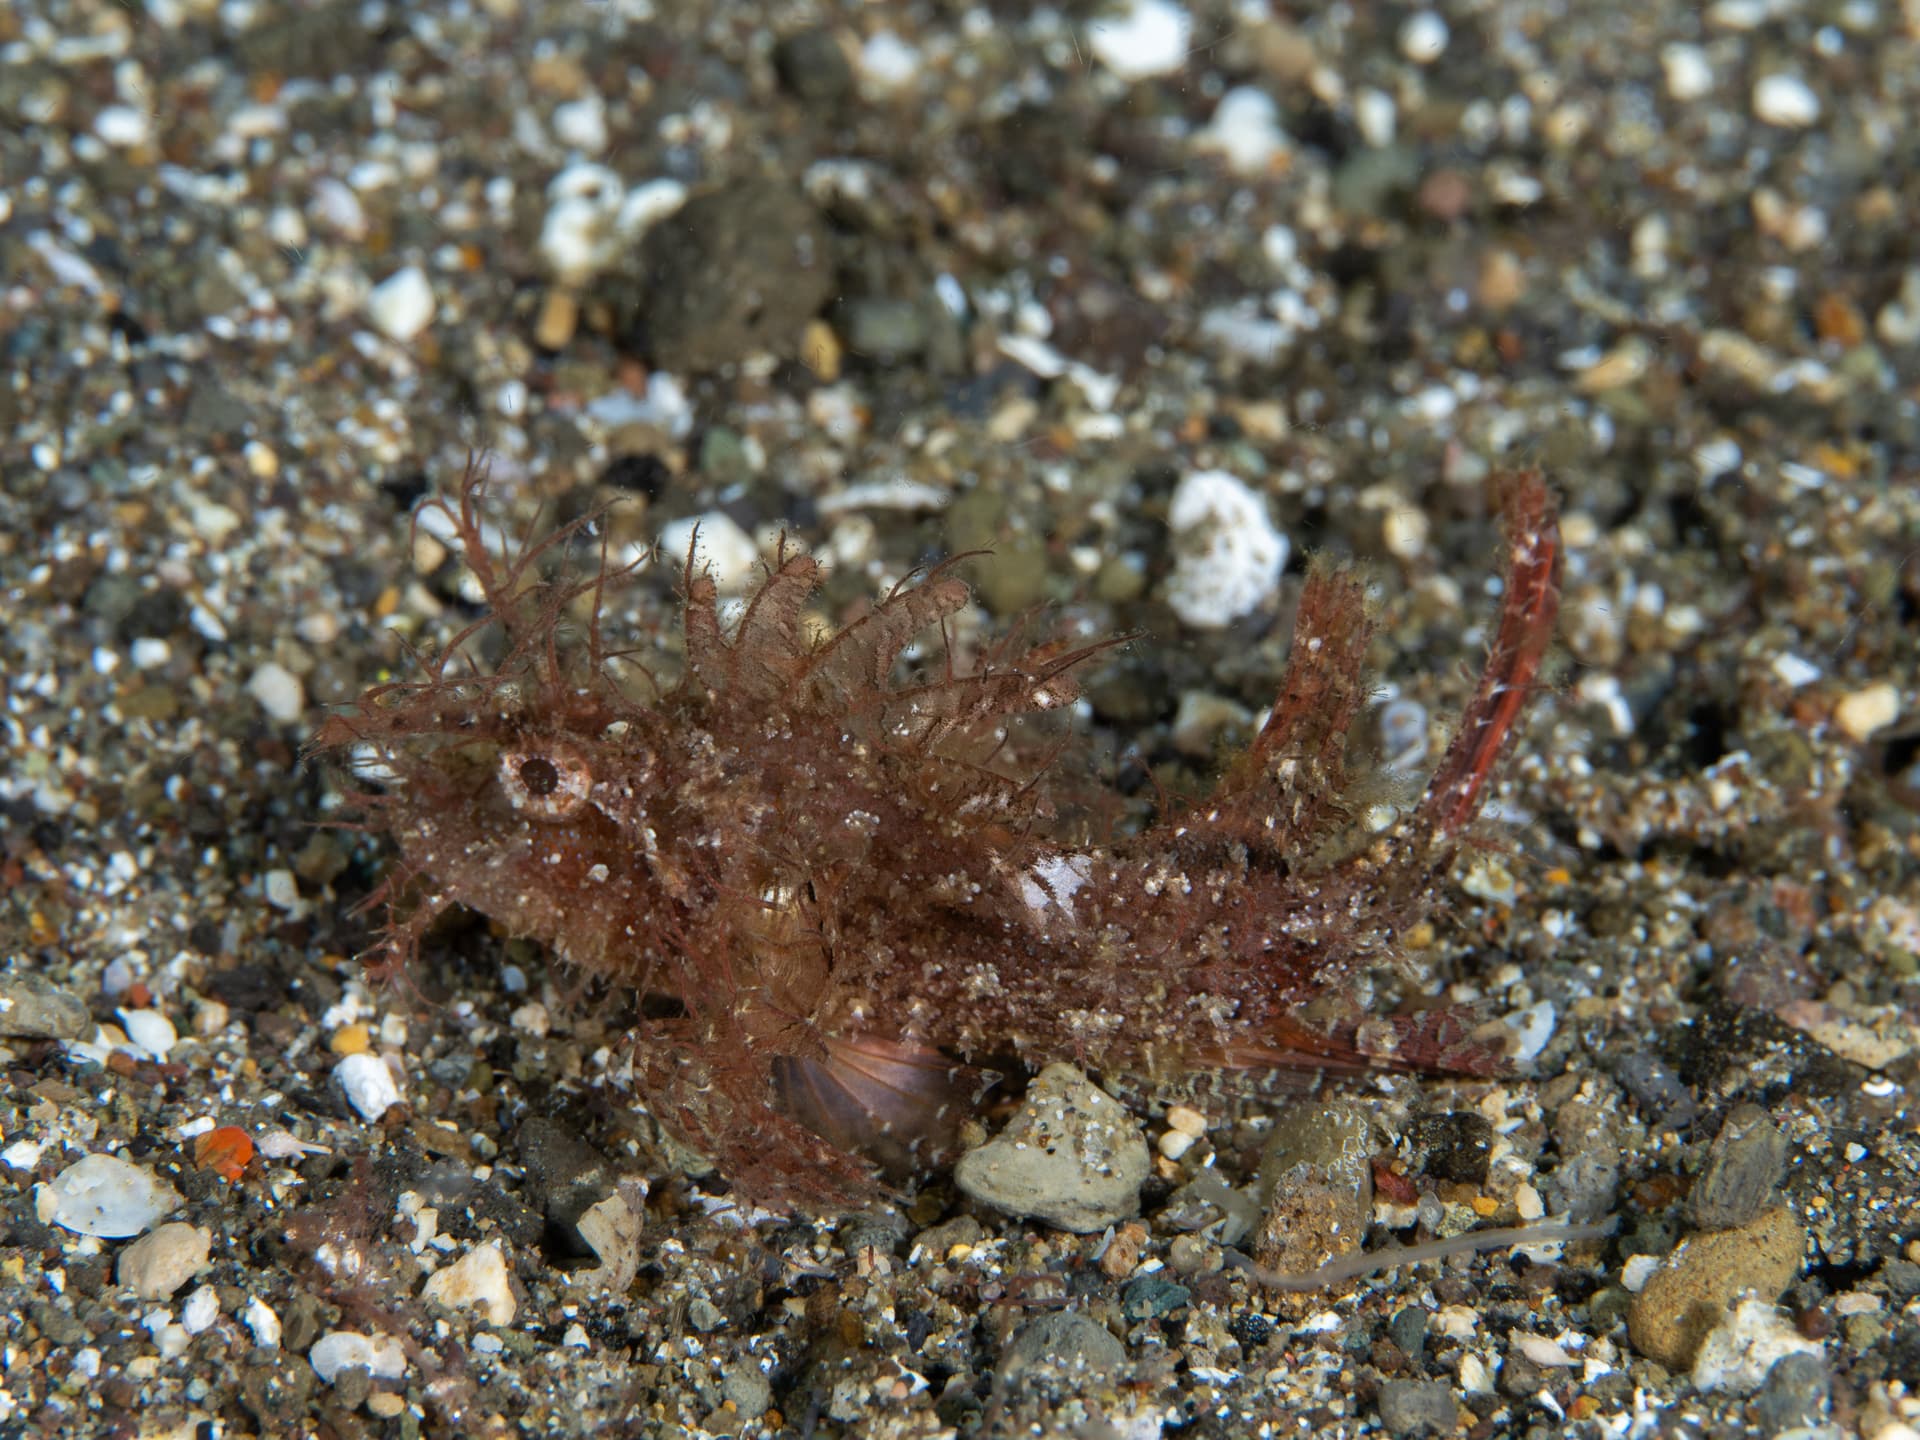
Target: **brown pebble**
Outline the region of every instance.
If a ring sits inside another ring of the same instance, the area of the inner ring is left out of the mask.
[[[1146,1229],[1137,1223],[1131,1222],[1120,1227],[1115,1233],[1100,1261],[1101,1272],[1110,1278],[1117,1279],[1130,1275],[1138,1263],[1142,1249],[1148,1237]]]
[[[1800,1272],[1805,1250],[1805,1234],[1789,1208],[1778,1205],[1748,1224],[1733,1229],[1690,1236],[1655,1270],[1628,1309],[1629,1338],[1641,1353],[1674,1371],[1689,1369],[1701,1342],[1720,1322],[1730,1302],[1747,1289],[1769,1302],[1777,1298]]]
[[[546,292],[536,321],[534,339],[541,348],[551,351],[561,350],[571,341],[577,327],[579,316],[579,304],[572,292],[564,289],[553,289]]]

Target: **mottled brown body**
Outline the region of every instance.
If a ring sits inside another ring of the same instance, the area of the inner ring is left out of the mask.
[[[1110,1074],[1159,1079],[1203,1068],[1355,1069],[1371,1065],[1486,1073],[1500,1062],[1451,1011],[1380,1022],[1354,1010],[1362,973],[1397,959],[1396,936],[1430,909],[1435,878],[1468,821],[1546,651],[1556,606],[1557,537],[1550,499],[1537,474],[1514,477],[1506,496],[1513,550],[1501,626],[1479,688],[1421,803],[1385,831],[1348,845],[1346,742],[1367,697],[1362,663],[1371,627],[1356,579],[1318,566],[1305,584],[1283,691],[1263,731],[1206,805],[1167,813],[1140,834],[1100,847],[1073,846],[1051,834],[1043,777],[1011,771],[1000,759],[1010,719],[1071,701],[1074,669],[1104,646],[992,653],[972,671],[909,685],[895,680],[901,650],[968,602],[965,584],[936,570],[824,642],[809,638],[802,613],[822,577],[809,556],[780,557],[731,635],[723,633],[712,580],[687,567],[684,681],[644,704],[615,683],[595,625],[575,653],[560,642],[563,614],[618,576],[560,585],[535,578],[542,545],[506,564],[481,543],[479,476],[471,474],[450,513],[509,647],[491,676],[454,675],[460,637],[414,681],[382,687],[320,729],[318,749],[358,748],[393,777],[367,808],[402,850],[386,957],[401,963],[441,908],[464,903],[591,974],[680,1002],[684,1015],[647,1023],[633,1036],[638,1090],[659,1117],[711,1152],[741,1189],[766,1202],[838,1205],[872,1191],[871,1157],[903,1162],[933,1153],[981,1090],[985,1064],[1069,1059]]]

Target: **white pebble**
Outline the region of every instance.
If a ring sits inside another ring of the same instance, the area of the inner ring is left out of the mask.
[[[1260,607],[1276,590],[1290,550],[1288,538],[1272,525],[1264,498],[1228,471],[1194,471],[1183,478],[1173,496],[1168,514],[1176,560],[1165,588],[1166,600],[1183,622],[1196,628],[1220,628]]]
[[[146,113],[133,107],[124,105],[110,105],[100,109],[95,118],[93,128],[95,134],[104,142],[115,147],[128,148],[143,144],[151,137],[151,123]]]
[[[335,1068],[333,1075],[352,1107],[369,1122],[377,1122],[389,1108],[401,1102],[401,1095],[391,1070],[381,1058],[371,1053],[363,1052],[346,1056]]]
[[[1661,59],[1668,93],[1675,100],[1685,102],[1701,98],[1712,92],[1715,81],[1714,72],[1705,50],[1698,45],[1674,41],[1661,49]]]
[[[356,191],[336,177],[324,176],[313,182],[308,201],[308,210],[314,220],[346,240],[364,240],[370,228],[365,208]]]
[[[501,1327],[511,1324],[517,1310],[503,1253],[499,1241],[488,1241],[429,1277],[422,1291],[422,1298],[453,1309],[483,1310],[490,1325]]]
[[[545,1004],[535,1001],[517,1007],[510,1015],[510,1022],[515,1029],[536,1037],[543,1037],[549,1034],[551,1029],[551,1016]]]
[[[1530,1184],[1523,1182],[1516,1187],[1514,1198],[1516,1212],[1521,1220],[1531,1223],[1543,1219],[1545,1212],[1544,1203],[1536,1188]]]
[[[436,304],[431,282],[419,265],[409,265],[399,270],[371,290],[367,298],[366,309],[369,320],[381,333],[398,342],[410,341],[422,332],[433,319]]]
[[[281,1343],[282,1325],[277,1313],[256,1295],[250,1298],[240,1317],[252,1335],[256,1346],[268,1349],[278,1349]]]
[[[1556,1009],[1552,1002],[1542,1000],[1507,1017],[1506,1024],[1514,1032],[1515,1044],[1512,1058],[1519,1063],[1528,1063],[1538,1057],[1553,1037],[1557,1022]]]
[[[382,1334],[372,1336],[350,1331],[333,1331],[325,1335],[313,1345],[308,1354],[310,1364],[323,1381],[331,1385],[341,1373],[351,1368],[364,1368],[377,1378],[399,1380],[407,1374],[407,1362],[404,1348],[395,1337]]]
[[[273,721],[284,724],[294,723],[304,714],[306,706],[303,684],[300,679],[278,663],[269,661],[256,670],[247,685],[248,692]]]
[[[1809,85],[1797,76],[1785,74],[1773,74],[1761,78],[1754,86],[1752,100],[1754,114],[1764,122],[1782,127],[1803,128],[1816,124],[1821,114],[1821,105],[1818,97]]]
[[[104,1153],[85,1156],[36,1191],[36,1217],[78,1234],[117,1239],[137,1235],[182,1204],[182,1197],[172,1186],[155,1178],[148,1170],[122,1158]]]
[[[1424,65],[1432,64],[1444,54],[1450,39],[1450,31],[1444,19],[1433,11],[1421,11],[1409,16],[1399,31],[1399,47],[1404,57],[1415,64]]]
[[[1776,678],[1789,687],[1796,690],[1821,679],[1823,672],[1819,666],[1791,652],[1780,652],[1770,663],[1770,667]]]
[[[720,510],[667,523],[659,532],[658,541],[662,556],[677,569],[697,542],[696,569],[709,568],[720,591],[734,593],[749,588],[756,579],[759,551],[751,536],[733,518]]]
[[[1895,687],[1888,682],[1876,682],[1843,697],[1836,706],[1834,716],[1836,724],[1851,739],[1862,742],[1897,719],[1900,712],[1900,696]]]
[[[1183,67],[1191,48],[1192,22],[1186,8],[1169,0],[1130,0],[1089,23],[1085,39],[1094,56],[1114,75],[1130,81],[1173,72]]]
[[[1170,1129],[1186,1134],[1197,1139],[1205,1134],[1207,1125],[1206,1116],[1190,1105],[1177,1104],[1168,1108],[1165,1119]]]
[[[1377,88],[1362,88],[1354,97],[1353,108],[1355,124],[1363,140],[1372,148],[1383,148],[1393,143],[1397,130],[1397,104],[1391,95]]]
[[[1822,1344],[1805,1339],[1777,1306],[1755,1298],[1743,1299],[1701,1343],[1692,1374],[1693,1385],[1702,1392],[1747,1395],[1759,1389],[1775,1363],[1790,1354],[1824,1355]]]
[[[687,201],[689,193],[683,182],[669,178],[659,178],[639,184],[627,194],[618,207],[615,230],[622,242],[631,242],[660,221],[677,212]]]
[[[116,1263],[116,1283],[131,1288],[142,1301],[167,1300],[208,1264],[211,1248],[211,1231],[181,1222],[173,1222],[161,1225],[123,1249]]]
[[[1258,176],[1267,172],[1274,162],[1288,151],[1288,138],[1279,124],[1277,104],[1264,90],[1253,86],[1237,86],[1224,93],[1208,125],[1196,134],[1193,142],[1202,150],[1223,154],[1229,168],[1240,175]]]
[[[217,1291],[211,1285],[202,1285],[189,1294],[182,1306],[180,1324],[189,1336],[197,1335],[211,1327],[220,1314],[220,1303]]]
[[[1157,1147],[1160,1153],[1169,1160],[1178,1160],[1190,1150],[1195,1142],[1195,1136],[1176,1130],[1168,1130],[1158,1138]]]
[[[1578,1364],[1576,1358],[1568,1354],[1560,1344],[1550,1338],[1521,1331],[1513,1333],[1513,1343],[1532,1363],[1543,1368],[1568,1368]]]
[[[597,93],[590,93],[577,100],[564,103],[556,107],[553,118],[554,133],[562,143],[587,154],[598,155],[606,149],[609,140],[604,101]]]
[[[598,201],[575,195],[561,198],[550,204],[543,222],[538,249],[558,279],[568,283],[580,283],[590,278],[600,266],[606,250],[604,233],[608,226],[608,210]]]
[[[863,78],[873,90],[884,93],[904,88],[913,82],[921,67],[921,53],[890,30],[881,30],[868,39],[860,51],[859,68]]]
[[[275,908],[287,912],[297,912],[301,907],[297,878],[291,870],[284,868],[274,868],[265,872],[262,878],[263,895],[267,902]]]
[[[176,1028],[166,1016],[152,1009],[122,1010],[118,1013],[129,1041],[154,1061],[164,1061],[173,1045],[178,1043],[179,1036]]]
[[[1621,1278],[1622,1286],[1631,1293],[1638,1294],[1662,1263],[1660,1257],[1648,1254],[1638,1254],[1629,1258],[1622,1267]]]

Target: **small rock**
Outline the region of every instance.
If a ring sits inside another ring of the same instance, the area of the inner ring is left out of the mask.
[[[1753,1402],[1755,1420],[1771,1435],[1785,1430],[1818,1425],[1825,1419],[1829,1406],[1829,1371],[1823,1356],[1809,1351],[1795,1351],[1781,1357],[1774,1362]]]
[[[688,1323],[698,1332],[711,1333],[724,1327],[726,1323],[725,1314],[706,1296],[695,1296],[688,1306],[686,1313]]]
[[[1773,1301],[1800,1272],[1805,1248],[1805,1235],[1790,1209],[1779,1205],[1744,1226],[1694,1236],[1683,1242],[1647,1280],[1628,1308],[1629,1335],[1636,1349],[1673,1371],[1689,1370],[1704,1338],[1719,1325],[1730,1302],[1748,1290],[1767,1303]]]
[[[79,1038],[90,1031],[92,1020],[85,1002],[78,997],[56,987],[37,975],[16,973],[0,977],[0,1035],[22,1038],[67,1040]]]
[[[36,1192],[36,1212],[40,1219],[76,1233],[114,1239],[136,1236],[182,1204],[180,1193],[141,1166],[109,1154],[91,1154],[73,1164]]]
[[[1447,1435],[1456,1428],[1460,1411],[1451,1386],[1441,1381],[1388,1380],[1380,1386],[1377,1403],[1382,1424],[1395,1436]]]
[[[1204,760],[1213,759],[1226,739],[1231,736],[1245,737],[1251,730],[1254,715],[1247,708],[1230,699],[1205,690],[1191,689],[1182,693],[1170,730],[1170,737],[1174,746],[1181,754]]]
[[[930,331],[927,314],[923,306],[912,299],[881,297],[867,297],[850,302],[845,308],[844,327],[847,348],[858,355],[889,361],[917,355],[927,347]]]
[[[186,1299],[181,1308],[181,1326],[189,1336],[201,1334],[213,1325],[220,1313],[220,1300],[217,1290],[212,1286],[203,1284],[194,1290]]]
[[[1371,1216],[1373,1196],[1371,1156],[1374,1148],[1370,1118],[1361,1105],[1337,1101],[1324,1104],[1306,1103],[1288,1108],[1277,1120],[1261,1161],[1259,1191],[1267,1196],[1266,1217],[1255,1243],[1255,1257],[1265,1266],[1288,1273],[1308,1271],[1360,1247]]]
[[[1004,1349],[998,1370],[1002,1379],[1010,1382],[1043,1371],[1078,1379],[1107,1378],[1117,1373],[1126,1362],[1125,1347],[1111,1332],[1084,1315],[1072,1311],[1047,1313],[1025,1324]]]
[[[180,1222],[165,1223],[128,1246],[119,1256],[115,1272],[119,1285],[131,1287],[142,1300],[162,1300],[170,1297],[208,1264],[211,1246],[211,1231]]]
[[[731,516],[722,511],[715,511],[675,520],[661,527],[657,538],[661,554],[677,564],[693,552],[696,570],[709,572],[722,594],[736,594],[752,587],[758,577],[759,549],[752,537]]]
[[[1407,1142],[1413,1166],[1421,1173],[1438,1180],[1483,1186],[1488,1177],[1494,1130],[1485,1116],[1471,1111],[1424,1115],[1415,1119],[1407,1130]]]
[[[1167,1315],[1187,1304],[1191,1297],[1191,1290],[1158,1274],[1141,1276],[1131,1281],[1122,1289],[1120,1301],[1122,1315],[1129,1321],[1142,1321]]]
[[[1175,489],[1168,512],[1175,561],[1165,587],[1165,598],[1184,624],[1197,628],[1221,628],[1257,609],[1275,593],[1291,547],[1287,537],[1273,526],[1264,497],[1226,470],[1189,472]]]
[[[331,1076],[354,1109],[369,1122],[378,1122],[390,1107],[401,1102],[400,1092],[391,1070],[379,1055],[363,1052],[347,1055],[335,1068]]]
[[[1659,1056],[1649,1051],[1640,1050],[1623,1057],[1616,1069],[1616,1076],[1649,1117],[1664,1127],[1677,1130],[1690,1125],[1696,1116],[1698,1107],[1691,1091]]]
[[[1419,11],[1411,15],[1403,22],[1399,34],[1399,47],[1403,56],[1414,64],[1423,65],[1433,64],[1446,52],[1450,39],[1449,27],[1440,15],[1432,11]]]
[[[1787,1162],[1787,1141],[1764,1110],[1755,1104],[1738,1105],[1728,1116],[1711,1145],[1706,1165],[1689,1198],[1692,1218],[1700,1229],[1719,1230],[1747,1224],[1766,1208]]]
[[[955,1167],[955,1183],[968,1196],[1011,1214],[1038,1218],[1075,1233],[1093,1233],[1139,1212],[1139,1191],[1150,1170],[1149,1148],[1130,1114],[1071,1064],[1048,1065],[1032,1083],[1022,1108],[997,1138],[963,1156]]]
[[[1759,1388],[1778,1364],[1787,1358],[1812,1359],[1824,1391],[1825,1369],[1823,1346],[1804,1338],[1779,1308],[1765,1300],[1748,1299],[1740,1301],[1702,1341],[1692,1374],[1693,1383],[1701,1392],[1749,1395]]]
[[[773,180],[743,180],[689,199],[670,221],[649,228],[639,248],[638,272],[643,278],[639,338],[656,363],[671,371],[711,371],[761,352],[793,355],[806,321],[816,316],[835,291],[832,239],[815,207],[796,190]]]
[[[626,1293],[637,1273],[643,1221],[629,1206],[622,1196],[615,1194],[591,1206],[579,1216],[574,1228],[592,1249],[600,1262],[596,1268],[570,1273],[569,1278],[574,1284],[606,1289],[617,1295]]]
[[[370,324],[389,338],[402,343],[412,340],[424,330],[434,316],[436,304],[431,284],[424,271],[417,265],[409,265],[397,271],[370,291],[367,298],[366,311]]]
[[[498,1241],[489,1241],[472,1249],[458,1261],[439,1270],[429,1277],[422,1291],[422,1298],[450,1308],[483,1311],[490,1325],[501,1327],[511,1324],[517,1309],[503,1252]]]
[[[1128,0],[1108,8],[1099,21],[1086,28],[1086,44],[1101,64],[1122,80],[1132,81],[1177,71],[1183,67],[1191,50],[1192,20],[1184,7],[1173,0]]]
[[[276,1349],[280,1346],[282,1335],[282,1324],[278,1315],[273,1309],[258,1297],[250,1297],[240,1317],[252,1335],[256,1346],[267,1349]]]
[[[770,1408],[772,1401],[772,1387],[765,1373],[752,1360],[745,1360],[729,1369],[721,1382],[720,1395],[722,1401],[732,1403],[739,1418],[748,1421],[757,1419]]]
[[[1888,682],[1876,682],[1841,698],[1835,707],[1834,718],[1841,731],[1855,741],[1864,742],[1878,731],[1890,725],[1899,717],[1900,699],[1898,690]]]
[[[1769,124],[1789,128],[1805,128],[1816,124],[1822,115],[1819,97],[1805,81],[1796,76],[1776,73],[1764,76],[1755,83],[1752,96],[1753,111],[1758,118]]]
[[[369,1335],[348,1331],[332,1331],[321,1337],[308,1352],[309,1363],[322,1380],[331,1385],[345,1372],[359,1368],[375,1378],[398,1380],[405,1377],[408,1367],[404,1349],[398,1339],[384,1334]]]
[[[837,104],[851,95],[854,85],[854,74],[846,52],[831,30],[821,27],[810,27],[786,36],[775,45],[773,57],[776,72],[783,86],[798,98],[813,105],[827,107]]]
[[[306,700],[303,684],[297,676],[275,662],[267,662],[256,670],[247,685],[248,692],[273,721],[283,724],[296,722],[306,711]]]
[[[166,1016],[153,1009],[121,1009],[118,1013],[128,1039],[138,1050],[157,1062],[164,1062],[171,1049],[179,1040],[177,1029]]]

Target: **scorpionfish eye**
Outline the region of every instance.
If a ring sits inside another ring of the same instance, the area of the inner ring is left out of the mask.
[[[587,802],[593,783],[592,771],[583,753],[563,739],[503,748],[498,756],[499,781],[514,809],[537,820],[557,821],[568,818]]]

